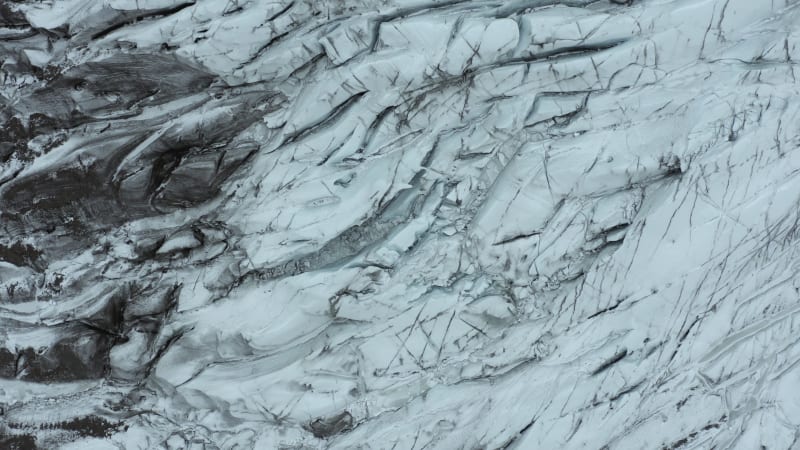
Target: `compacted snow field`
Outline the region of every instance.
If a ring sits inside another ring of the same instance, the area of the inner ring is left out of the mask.
[[[0,449],[800,449],[800,84],[800,0],[3,0],[0,11]]]

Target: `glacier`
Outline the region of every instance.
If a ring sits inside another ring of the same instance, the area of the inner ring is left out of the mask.
[[[782,0],[4,0],[0,10],[0,449],[797,449],[800,445],[800,91],[795,72],[800,60],[800,1]]]

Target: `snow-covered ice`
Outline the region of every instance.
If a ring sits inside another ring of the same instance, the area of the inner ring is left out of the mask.
[[[793,0],[512,0],[9,0],[0,8],[0,448],[249,449],[307,448],[344,449],[565,449],[800,448],[800,87],[795,74],[800,56],[800,2]]]

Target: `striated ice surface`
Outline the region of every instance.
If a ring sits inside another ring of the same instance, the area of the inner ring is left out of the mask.
[[[800,2],[793,0],[188,0],[4,0],[0,10],[0,448],[131,449],[800,449],[800,90]]]

